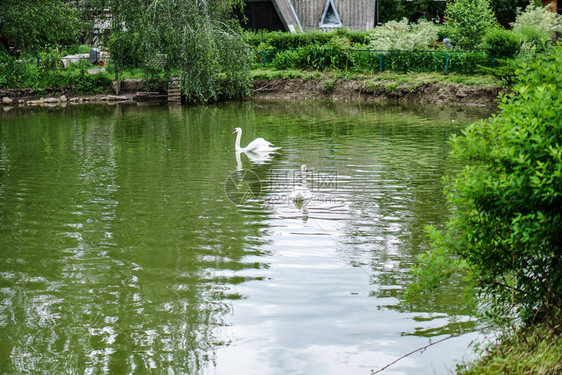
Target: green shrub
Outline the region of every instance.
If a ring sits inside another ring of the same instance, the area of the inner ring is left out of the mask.
[[[464,49],[475,49],[480,45],[483,37],[487,30],[494,27],[497,23],[490,5],[490,0],[457,0],[447,2],[447,7],[445,13],[445,17],[447,20],[446,27],[454,45]]]
[[[535,26],[529,25],[522,25],[513,31],[518,34],[520,41],[530,42],[534,45],[543,45],[544,41],[549,40],[549,34],[540,28]]]
[[[298,64],[299,54],[296,50],[289,50],[278,53],[273,61],[273,65],[276,69],[281,70],[287,70],[296,68]]]
[[[339,36],[335,36],[327,43],[323,52],[326,58],[325,67],[340,70],[346,70],[353,67],[355,63],[355,55],[352,50],[352,45],[348,38]]]
[[[347,38],[352,45],[364,45],[368,43],[369,39],[369,32],[351,31],[345,28],[339,28],[335,30],[327,32],[317,31],[310,31],[303,33],[294,34],[290,33],[277,31],[271,32],[261,30],[257,32],[247,31],[244,34],[246,42],[254,49],[263,44],[271,48],[284,50],[289,49],[293,49],[319,44],[323,45],[329,43],[332,38]]]
[[[496,62],[496,67],[492,68],[488,67],[482,68],[487,72],[491,74],[502,82],[502,85],[507,87],[511,86],[516,82],[517,78],[517,70],[521,64],[521,60],[517,59],[497,59]]]
[[[502,28],[497,28],[486,33],[483,40],[484,48],[489,54],[497,58],[502,59],[510,58],[519,52],[519,38],[514,32],[506,30]]]
[[[350,48],[349,42],[345,39],[334,38],[333,41],[323,46],[317,44],[308,46],[294,50],[288,50],[279,52],[273,61],[273,66],[277,69],[292,69],[296,68],[306,70],[322,70],[326,69],[345,70],[354,66],[355,62],[355,55]]]
[[[501,318],[516,313],[525,321],[560,321],[562,308],[562,194],[562,99],[560,92],[562,86],[562,45],[552,54],[543,54],[527,63],[523,63],[518,71],[518,83],[514,86],[512,95],[501,97],[498,114],[468,127],[461,136],[452,138],[452,156],[467,163],[463,170],[446,180],[447,199],[453,209],[445,231],[432,230],[435,250],[422,257],[417,275],[424,278],[423,284],[431,286],[437,282],[436,275],[446,276],[456,269],[465,269],[472,280],[476,282],[488,298],[485,303],[494,317]]]
[[[14,57],[0,54],[0,88],[21,88],[28,87],[38,90],[43,90],[47,88],[69,88],[81,93],[90,93],[101,92],[111,84],[111,78],[104,74],[89,75],[88,70],[94,68],[91,64],[84,60],[74,64],[64,67],[59,57],[65,54],[55,49],[51,49],[40,53],[39,63],[34,59],[22,59],[16,60]]]
[[[325,65],[324,61],[325,55],[325,47],[318,45],[311,45],[304,47],[297,50],[297,63],[296,68],[307,70],[323,70]]]
[[[7,88],[33,87],[39,75],[39,71],[35,60],[27,61],[20,59],[20,61],[16,60],[14,57],[7,54],[0,54],[0,88],[4,89]]]

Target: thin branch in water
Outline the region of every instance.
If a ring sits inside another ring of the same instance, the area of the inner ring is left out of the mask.
[[[426,349],[432,346],[450,339],[454,338],[459,337],[466,334],[484,330],[493,327],[493,325],[489,325],[484,327],[474,330],[464,332],[452,335],[439,340],[434,342],[430,342],[429,344],[422,347],[416,349],[400,357],[376,371],[372,372],[371,371],[371,375],[377,374],[385,370],[391,366],[417,352],[423,353]]]

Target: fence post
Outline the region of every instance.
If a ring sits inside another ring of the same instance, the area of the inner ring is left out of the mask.
[[[40,67],[40,58],[38,55],[36,59],[37,59],[37,67]]]
[[[264,49],[263,54],[263,66],[266,67],[266,52]]]
[[[381,52],[379,55],[379,69],[382,74],[383,71],[383,57]]]
[[[446,55],[446,72],[445,72],[447,76],[449,73],[449,52],[447,52]]]

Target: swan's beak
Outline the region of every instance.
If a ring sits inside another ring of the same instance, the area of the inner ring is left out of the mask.
[[[236,130],[235,131],[234,130],[232,134],[238,133],[237,132]]]

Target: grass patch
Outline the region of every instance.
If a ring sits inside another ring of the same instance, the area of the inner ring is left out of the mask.
[[[251,71],[251,75],[252,79],[262,79],[266,80],[279,79],[294,79],[298,78],[306,80],[313,79],[321,79],[323,76],[321,72],[315,71],[291,70],[279,70],[259,69],[255,69]]]
[[[339,79],[340,78],[333,78],[324,81],[323,86],[322,88],[325,93],[329,93],[329,92],[333,91],[333,90]]]
[[[518,330],[513,334],[501,338],[498,344],[487,349],[487,353],[476,362],[458,366],[457,373],[462,375],[497,374],[510,374],[514,375],[533,374],[562,374],[562,327],[555,329],[544,327],[532,327]]]
[[[410,88],[415,88],[427,84],[443,83],[456,84],[462,86],[501,86],[501,81],[497,78],[491,75],[466,75],[455,73],[447,75],[439,73],[397,73],[393,72],[373,73],[363,73],[347,71],[329,71],[321,72],[317,71],[254,69],[251,73],[252,79],[290,79],[294,78],[309,79],[320,79],[329,81],[346,80],[359,80],[366,81],[366,87],[390,86],[395,87],[404,86]]]

